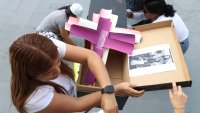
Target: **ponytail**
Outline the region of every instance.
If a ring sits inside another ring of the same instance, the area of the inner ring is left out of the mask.
[[[73,14],[70,9],[70,5],[66,6],[65,6],[58,8],[58,10],[62,10],[65,9],[65,13],[67,17],[67,19],[71,16],[75,17],[77,16]]]
[[[168,16],[173,17],[176,11],[174,9],[172,5],[166,4],[165,0],[145,0],[144,2],[144,6],[150,13],[157,14],[160,16],[161,15],[165,15],[163,16],[170,17]]]
[[[69,9],[70,6],[69,5],[67,6],[63,6],[57,9],[59,10],[66,9],[64,10]]]
[[[167,17],[170,17],[168,16],[173,17],[176,11],[174,9],[172,5],[167,4],[164,10],[163,15]]]

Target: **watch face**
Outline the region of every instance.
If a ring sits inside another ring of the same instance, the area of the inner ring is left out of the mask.
[[[104,92],[107,93],[114,93],[114,87],[112,85],[108,85],[110,86],[106,86],[104,89]]]

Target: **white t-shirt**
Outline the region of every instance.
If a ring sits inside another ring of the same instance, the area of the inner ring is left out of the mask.
[[[159,16],[155,21],[154,19],[153,23],[169,20],[172,20],[175,27],[176,33],[177,33],[179,42],[181,42],[187,38],[188,38],[189,34],[189,33],[188,29],[183,21],[180,16],[176,13],[175,14],[173,17],[166,17],[163,15]]]
[[[27,100],[25,104],[25,108],[28,113],[32,113],[40,111],[47,107],[52,100],[55,92],[55,90],[52,86],[46,85],[42,85],[44,86],[39,86],[30,96]],[[67,91],[70,96],[76,96],[76,86],[72,79],[69,77],[65,75],[60,74],[56,79],[52,80],[51,81],[60,85],[64,87]],[[57,47],[59,54],[60,57],[63,58],[66,52],[66,45],[65,43],[55,39],[51,39]]]

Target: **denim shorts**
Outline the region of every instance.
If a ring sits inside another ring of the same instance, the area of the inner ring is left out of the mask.
[[[187,38],[181,42],[180,41],[180,45],[183,53],[184,55],[187,50],[188,50],[189,46],[189,38]]]

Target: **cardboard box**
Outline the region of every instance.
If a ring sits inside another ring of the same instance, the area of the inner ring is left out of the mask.
[[[135,27],[135,30],[137,30],[141,32],[142,36],[142,42],[139,44],[135,44],[135,49],[137,49],[149,47],[162,44],[170,44],[171,52],[176,66],[176,70],[172,71],[163,72],[154,74],[135,77],[129,77],[128,68],[128,55],[117,51],[111,50],[110,51],[108,55],[108,59],[106,65],[112,84],[117,84],[125,81],[129,81],[137,85],[138,86],[134,89],[150,91],[155,90],[157,90],[168,89],[172,87],[171,82],[175,81],[180,85],[183,87],[190,87],[192,83],[191,79],[189,75],[182,51],[178,42],[178,39],[172,23],[171,21],[164,21],[166,22],[161,22],[152,24],[148,24],[140,26]],[[94,86],[90,86],[84,85],[83,80],[85,76],[84,76],[87,70],[87,66],[82,66],[82,70],[80,74],[80,77],[78,81],[78,90],[81,92],[86,92],[88,93],[96,91],[100,89],[97,84]],[[90,48],[87,42],[86,44],[86,48]]]
[[[174,28],[173,23],[170,21],[164,21],[166,22],[161,22],[157,23],[144,25],[135,27],[135,29],[141,31],[142,35],[142,43],[135,46],[135,49],[149,47],[162,44],[170,44],[172,55],[176,66],[176,70],[172,71],[170,71],[154,74],[142,76],[138,77],[130,78],[130,81],[138,85],[138,88],[136,89],[144,89],[147,91],[155,90],[168,89],[172,87],[171,84],[171,82],[175,81],[180,85],[183,87],[190,87],[192,83],[184,58],[181,48],[178,41],[177,35]],[[127,74],[126,72],[125,76]]]

